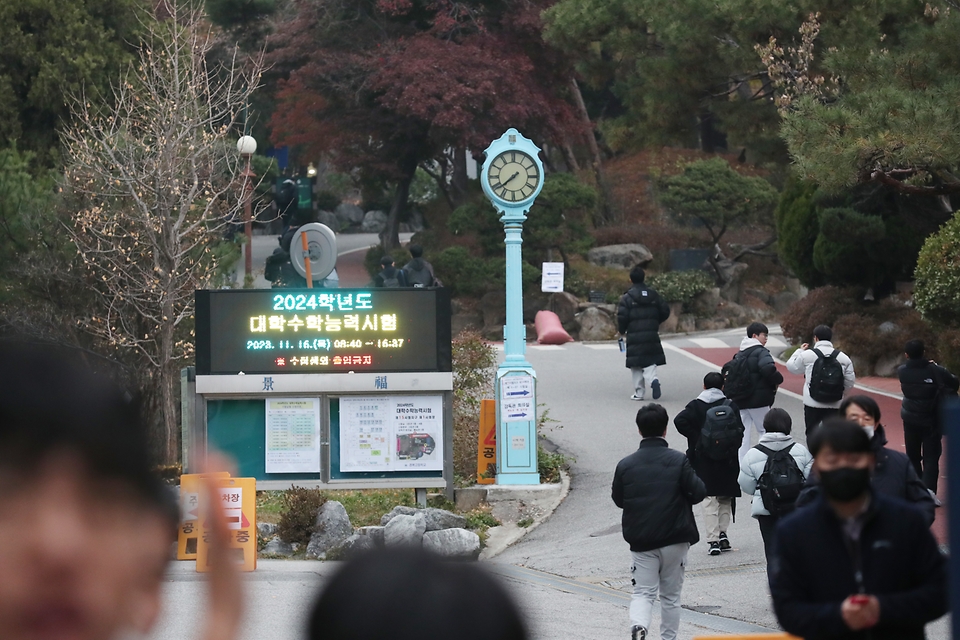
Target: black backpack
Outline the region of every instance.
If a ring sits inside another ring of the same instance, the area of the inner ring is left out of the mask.
[[[408,284],[411,286],[420,288],[425,287],[430,287],[434,285],[434,278],[429,269],[421,264],[420,268],[416,269],[409,265],[405,268]]]
[[[844,392],[844,379],[843,368],[836,358],[840,351],[835,348],[829,356],[824,354],[818,349],[814,349],[817,359],[813,366],[809,384],[810,397],[817,402],[830,403],[842,400]]]
[[[742,441],[745,429],[740,419],[739,413],[731,406],[731,402],[728,398],[722,404],[712,407],[707,410],[698,445],[700,452],[709,459],[720,460],[735,458]]]
[[[735,401],[748,399],[752,395],[754,387],[749,368],[749,358],[746,351],[740,351],[723,367],[724,383],[723,389],[725,396]]]
[[[806,480],[794,457],[790,454],[793,444],[779,451],[774,451],[765,446],[759,444],[754,447],[767,455],[767,459],[757,484],[763,504],[771,516],[780,517],[789,513],[794,510],[796,501],[800,493],[806,484]]]

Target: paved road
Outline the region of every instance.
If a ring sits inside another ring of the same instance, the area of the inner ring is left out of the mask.
[[[639,404],[630,400],[630,375],[615,344],[572,343],[561,347],[529,346],[527,356],[538,372],[538,401],[548,408],[553,421],[546,435],[573,459],[571,492],[552,517],[486,566],[505,577],[523,606],[535,638],[615,639],[628,637],[629,553],[619,531],[620,512],[610,501],[610,480],[617,461],[635,449],[639,440],[633,419]],[[710,558],[703,542],[690,549],[680,639],[719,633],[760,632],[778,628],[769,604],[761,539],[757,525],[749,515],[749,498],[738,500],[736,521],[728,531],[735,551]],[[248,577],[248,604],[242,638],[289,640],[300,638],[303,620],[319,585],[335,568],[335,563],[264,561],[256,573]],[[668,363],[660,372],[664,394],[660,401],[672,417],[701,390],[703,375],[725,360],[740,341],[741,330],[665,339]],[[202,610],[202,584],[189,562],[175,565],[165,586],[165,613],[151,639],[166,640],[194,637]],[[775,403],[790,413],[802,441],[802,404],[794,389],[799,379],[789,375],[788,382]],[[949,638],[946,618],[928,627],[928,637],[938,640]],[[683,450],[686,441],[671,427],[667,434],[671,447]],[[782,340],[774,334],[768,344],[775,353]],[[658,638],[658,621],[649,638]],[[695,508],[696,516],[702,527],[700,508]]]

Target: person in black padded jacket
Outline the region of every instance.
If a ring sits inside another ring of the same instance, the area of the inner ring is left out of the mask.
[[[657,404],[648,404],[637,411],[636,422],[642,439],[638,450],[618,462],[612,485],[612,497],[615,504],[622,509],[622,533],[631,550],[634,591],[630,607],[633,640],[643,640],[649,628],[653,604],[659,592],[661,604],[661,639],[675,640],[680,620],[680,596],[687,553],[691,545],[699,541],[699,535],[691,506],[702,501],[706,495],[705,487],[684,454],[669,448],[665,436],[668,420],[667,410]]]
[[[659,325],[670,316],[670,308],[657,292],[644,284],[645,272],[638,264],[630,271],[630,278],[633,285],[620,299],[617,314],[618,333],[626,336],[626,367],[631,370],[634,390],[631,400],[642,401],[645,397],[645,387],[649,386],[654,400],[659,399],[661,394],[660,383],[657,374],[657,366],[667,364],[659,335]]]

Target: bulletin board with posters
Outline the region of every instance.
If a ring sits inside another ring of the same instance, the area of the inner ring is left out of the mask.
[[[279,489],[297,486],[353,489],[382,487],[444,488],[452,492],[452,366],[450,336],[450,302],[446,289],[308,290],[230,290],[197,292],[195,372],[184,375],[184,459],[189,472],[209,446],[235,458],[238,476],[257,478],[257,489]]]

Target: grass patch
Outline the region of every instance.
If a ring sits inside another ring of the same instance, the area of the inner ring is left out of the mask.
[[[558,452],[551,452],[544,450],[541,445],[538,449],[538,471],[540,475],[542,483],[559,483],[561,480],[561,470],[566,468],[568,464],[568,457]]]
[[[517,523],[518,526],[522,528],[526,528],[530,526],[534,523],[534,519],[531,517],[525,517],[520,519]]]

